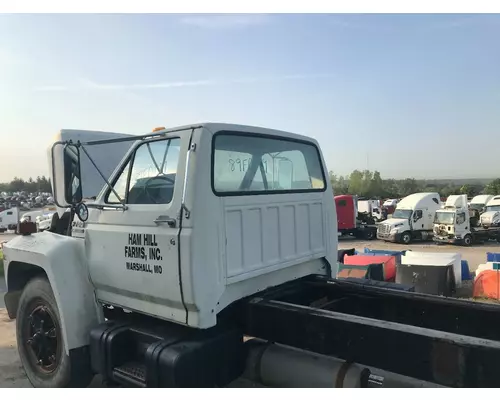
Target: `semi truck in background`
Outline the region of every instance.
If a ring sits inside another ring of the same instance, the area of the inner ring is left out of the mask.
[[[478,209],[469,208],[467,202],[467,195],[450,195],[447,199],[443,208],[436,211],[433,240],[438,243],[461,244],[465,246],[469,246],[473,243],[484,242],[490,240],[495,240],[500,241],[500,227],[494,227],[487,229],[477,226],[478,218]]]
[[[493,196],[486,205],[484,212],[480,216],[480,225],[485,228],[495,227],[500,226],[500,196]]]
[[[475,210],[480,214],[482,214],[485,210],[487,203],[495,196],[491,195],[488,195],[484,194],[482,195],[478,195],[474,197],[470,200],[469,207],[470,209]]]
[[[0,233],[9,230],[16,230],[18,224],[19,218],[19,211],[18,207],[13,207],[15,208],[10,208],[0,212]]]
[[[441,206],[440,197],[438,193],[429,192],[425,193],[415,193],[404,198],[399,202],[391,218],[379,224],[377,230],[377,238],[386,241],[408,244],[415,240],[427,240],[433,238],[433,232],[435,213]]]
[[[373,222],[380,222],[384,219],[381,207],[380,200],[372,199],[366,199],[358,198],[357,205],[358,209],[358,213],[366,215],[368,217],[373,219]]]
[[[387,211],[387,214],[392,214],[395,210],[399,199],[386,199],[382,205]]]
[[[336,209],[338,232],[339,236],[353,236],[357,238],[363,238],[369,240],[375,239],[376,234],[376,228],[371,217],[367,220],[363,215],[358,212],[358,200],[356,195],[339,195],[334,197]]]

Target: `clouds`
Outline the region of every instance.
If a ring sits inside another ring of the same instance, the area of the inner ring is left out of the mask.
[[[315,73],[313,74],[286,74],[274,76],[246,77],[222,80],[220,79],[212,79],[185,81],[173,81],[139,84],[117,84],[99,83],[86,79],[80,79],[79,83],[71,86],[55,85],[46,85],[34,88],[35,91],[48,92],[80,91],[83,90],[106,91],[138,91],[168,89],[192,87],[217,86],[239,84],[276,83],[286,81],[309,80],[327,79],[335,76],[330,73]]]

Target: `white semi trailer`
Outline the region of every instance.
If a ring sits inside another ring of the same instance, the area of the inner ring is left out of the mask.
[[[58,139],[49,154],[55,202],[63,210],[70,209],[70,228],[58,233],[48,231],[15,237],[4,246],[7,312],[16,322],[18,352],[29,381],[36,387],[85,387],[96,373],[108,383],[141,387],[202,387],[225,386],[245,374],[267,386],[359,387],[385,384],[384,378],[399,374],[421,382],[458,387],[494,386],[498,383],[497,363],[500,356],[500,335],[489,327],[500,317],[498,309],[479,304],[379,288],[376,283],[337,279],[337,238],[336,211],[327,169],[316,140],[292,133],[248,126],[209,123],[162,130],[141,136],[88,142]],[[133,144],[108,179],[88,150],[94,147],[124,143]],[[96,198],[83,203],[82,158],[88,157],[106,183]],[[258,339],[244,341],[245,336]]]

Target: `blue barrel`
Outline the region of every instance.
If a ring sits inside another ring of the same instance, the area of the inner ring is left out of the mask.
[[[467,261],[465,260],[461,260],[461,269],[462,281],[466,281],[471,280],[471,276],[469,266]]]
[[[487,262],[500,262],[500,253],[493,253],[487,252]]]

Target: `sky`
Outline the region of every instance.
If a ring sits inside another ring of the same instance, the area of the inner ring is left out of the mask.
[[[497,159],[500,146],[500,15],[351,15],[343,14],[303,15],[154,15],[82,14],[24,15],[0,15],[0,182],[49,173],[46,148],[59,129],[84,129],[143,134],[158,126],[170,127],[207,121],[245,124],[285,130],[314,137],[319,141],[329,170],[345,176],[355,169],[379,170],[383,178],[492,178],[500,176]]]

